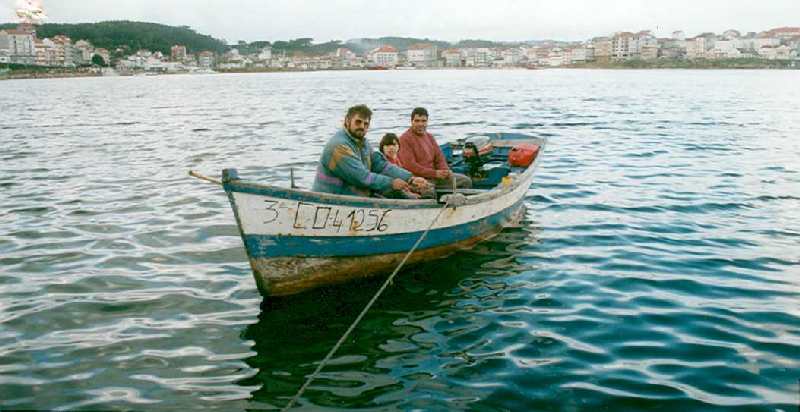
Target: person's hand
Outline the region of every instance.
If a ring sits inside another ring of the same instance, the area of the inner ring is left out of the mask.
[[[446,179],[450,177],[452,175],[451,174],[450,170],[444,169],[446,170],[436,170],[435,174],[437,179]]]
[[[406,182],[401,179],[397,178],[395,178],[392,182],[392,187],[394,190],[401,191],[405,191],[409,190],[409,186]]]
[[[420,177],[412,177],[410,181],[411,185],[415,188],[419,190],[425,189],[429,185],[428,181],[424,178]]]

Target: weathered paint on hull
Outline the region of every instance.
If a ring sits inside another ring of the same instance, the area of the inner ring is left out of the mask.
[[[250,257],[250,263],[260,292],[265,296],[278,296],[294,294],[324,285],[342,283],[359,278],[391,273],[405,256],[407,252],[348,257],[292,257],[258,258]],[[461,250],[466,250],[475,244],[495,236],[505,227],[519,223],[525,207],[520,204],[509,210],[507,217],[501,224],[485,227],[486,231],[479,235],[458,242],[416,251],[409,258],[406,265],[445,257]]]
[[[495,235],[505,227],[519,221],[523,208],[523,199],[532,182],[538,159],[530,167],[517,169],[492,190],[470,192],[463,203],[440,210],[445,206],[434,200],[399,200],[346,196],[277,187],[241,181],[235,169],[224,169],[222,183],[228,195],[258,288],[264,296],[292,294],[323,285],[343,282],[356,278],[391,272],[399,263],[433,221],[430,231],[408,262],[413,263],[444,257]],[[521,139],[519,134],[498,135],[498,145],[510,146],[519,142],[533,142],[543,145],[542,139]]]

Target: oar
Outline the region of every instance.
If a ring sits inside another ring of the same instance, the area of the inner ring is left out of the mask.
[[[213,183],[218,185],[222,185],[221,181],[220,180],[205,176],[191,169],[188,173],[190,176]]]

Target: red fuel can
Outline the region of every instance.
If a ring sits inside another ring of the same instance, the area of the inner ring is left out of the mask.
[[[540,146],[532,143],[522,143],[513,147],[509,153],[509,162],[511,166],[520,167],[528,167],[536,158],[539,152]]]

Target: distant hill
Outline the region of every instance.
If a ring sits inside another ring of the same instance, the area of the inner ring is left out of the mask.
[[[382,37],[377,39],[369,38],[363,38],[348,40],[344,46],[358,53],[362,53],[379,47],[385,45],[389,45],[401,51],[408,50],[409,46],[419,43],[432,44],[436,45],[440,49],[446,49],[452,47],[451,43],[444,41],[414,38],[396,37]]]
[[[200,34],[186,26],[176,27],[153,23],[126,21],[107,21],[95,23],[63,24],[53,23],[37,26],[37,37],[42,38],[47,38],[62,34],[70,37],[73,41],[84,40],[89,41],[93,46],[113,50],[120,48],[125,48],[131,53],[141,49],[146,49],[169,54],[172,46],[178,44],[186,46],[188,51],[192,53],[207,50],[217,52],[223,52],[228,48],[224,42],[207,35]],[[4,29],[15,28],[17,24],[0,24],[0,30]]]
[[[273,53],[285,53],[289,55],[321,55],[334,52],[337,48],[344,47],[360,54],[384,45],[390,45],[402,52],[407,50],[411,45],[419,43],[434,44],[441,50],[453,47],[501,47],[511,45],[507,43],[482,40],[465,40],[455,43],[437,40],[401,37],[364,38],[353,39],[343,42],[336,40],[315,44],[312,38],[301,38],[289,40],[242,42],[236,44],[228,45],[222,40],[198,33],[187,26],[171,26],[154,23],[126,21],[104,21],[106,22],[71,24],[50,23],[37,26],[38,37],[45,38],[62,34],[70,37],[73,41],[86,40],[96,47],[104,48],[113,51],[120,47],[126,50],[122,55],[131,54],[142,48],[169,54],[172,46],[178,44],[184,45],[191,54],[206,50],[222,53],[234,47],[242,54],[258,53],[264,46],[271,46]],[[16,23],[0,24],[0,30],[5,29],[16,28]]]
[[[451,48],[493,48],[513,46],[522,44],[535,43],[535,41],[529,42],[504,42],[475,39],[468,39],[453,43],[445,41],[428,39],[397,37],[382,37],[380,38],[361,38],[348,40],[344,46],[354,51],[361,53],[385,45],[389,45],[401,51],[408,50],[409,46],[419,43],[430,44],[436,45],[439,50]]]

